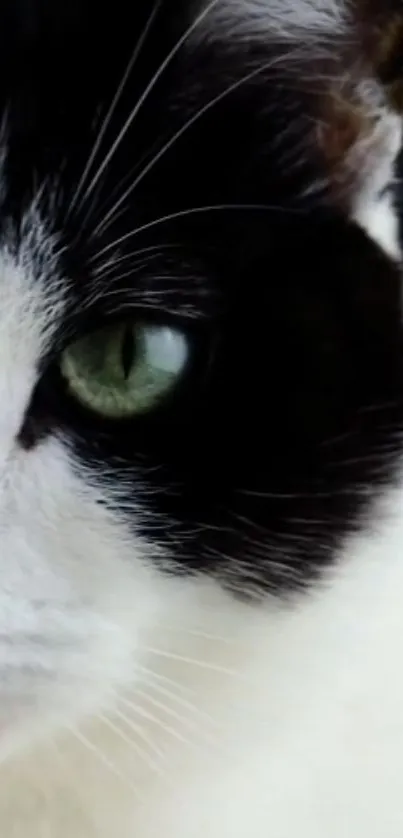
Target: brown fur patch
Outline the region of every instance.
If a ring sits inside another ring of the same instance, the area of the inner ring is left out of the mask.
[[[403,112],[403,0],[357,0],[355,8],[355,35],[338,56],[340,73],[336,72],[319,101],[317,140],[319,150],[324,159],[333,196],[339,202],[348,203],[357,186],[357,180],[360,171],[370,170],[372,163],[382,151],[381,145],[383,141],[377,127],[382,108],[389,105],[396,111]],[[371,78],[373,89],[371,93]]]
[[[320,147],[331,168],[337,168],[364,134],[371,130],[371,122],[364,108],[357,103],[351,98],[344,97],[340,91],[329,91],[326,96],[323,105],[322,121],[319,130],[319,139]]]
[[[360,29],[363,34],[364,50],[377,76],[385,87],[391,104],[400,111],[403,109],[403,4],[402,0],[363,0],[357,5],[360,12]]]

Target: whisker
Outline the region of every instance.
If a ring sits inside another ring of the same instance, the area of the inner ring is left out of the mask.
[[[83,197],[83,203],[90,196],[116,152],[140,110],[166,69],[175,57],[190,36],[203,21],[220,0],[212,0],[205,8],[193,21],[178,40],[174,46],[170,51],[150,80],[127,119],[113,144],[86,190]]]
[[[97,716],[105,726],[115,734],[118,738],[132,749],[144,762],[144,763],[159,775],[165,779],[167,776],[160,766],[147,751],[144,750],[135,740],[130,738],[116,725],[105,715],[99,712]]]
[[[183,635],[204,639],[214,642],[219,642],[225,644],[233,644],[233,638],[228,636],[219,635],[199,630],[195,628],[189,628],[178,625],[170,625],[164,622],[163,627],[164,627],[164,631],[173,632]]]
[[[97,215],[99,216],[103,210],[106,203],[109,203],[113,200],[118,197],[119,192],[133,179],[146,163],[150,156],[157,152],[161,144],[161,136],[158,134],[156,139],[148,145],[146,150],[139,156],[131,167],[125,174],[118,183],[112,186],[110,193],[108,192],[107,199],[101,202]]]
[[[108,270],[103,273],[101,272],[97,274],[98,281],[104,281],[113,280],[114,282],[118,282],[130,276],[134,276],[149,266],[152,260],[140,260],[134,261],[128,270],[124,272],[116,274],[113,273],[113,266],[108,266]],[[115,288],[113,292],[111,289],[103,293],[110,294],[115,293],[115,294],[119,293],[119,289]],[[127,289],[120,289],[129,291],[130,287],[125,288]]]
[[[66,728],[81,744],[87,750],[108,770],[118,779],[122,782],[127,785],[137,798],[140,798],[139,789],[121,772],[116,767],[95,744],[91,742],[84,734],[73,727],[68,727]]]
[[[242,680],[242,675],[237,671],[206,661],[163,650],[153,647],[147,647],[146,651],[150,654],[163,658],[183,663],[220,674],[236,677]]]
[[[185,746],[198,750],[207,746],[208,748],[215,747],[219,748],[219,743],[214,738],[206,737],[206,732],[204,728],[194,726],[193,731],[196,735],[196,739],[191,739],[183,734],[180,730],[153,713],[149,708],[145,708],[141,705],[120,696],[117,696],[116,700],[121,703],[133,712],[146,719],[152,724],[156,725],[162,731],[170,736]],[[178,716],[177,721],[181,724],[186,723],[186,720]],[[168,709],[162,703],[160,708],[166,713]],[[144,696],[148,699],[149,697],[145,692]]]
[[[172,307],[160,304],[148,304],[141,301],[141,312],[147,312],[156,313],[160,315],[178,316],[178,307]],[[196,321],[200,319],[198,313],[185,308],[181,308],[181,318]],[[117,304],[115,305],[108,306],[108,313],[110,317],[117,315],[122,315],[122,304]],[[126,301],[125,306],[125,313],[128,314],[130,307]],[[132,307],[138,314],[139,306],[132,305]]]
[[[314,486],[310,491],[293,492],[276,492],[242,489],[238,489],[237,493],[246,497],[257,498],[264,500],[313,500],[316,498],[332,498],[336,494],[349,494],[351,490],[342,488],[338,489],[337,487],[329,491],[317,490]]]
[[[95,142],[92,149],[72,200],[69,206],[67,216],[68,218],[76,206],[95,160],[109,126],[114,113],[124,91],[128,80],[136,62],[139,57],[152,26],[160,9],[163,0],[155,0],[152,10],[141,34],[137,42],[134,50],[122,79],[113,98]],[[85,198],[80,203],[80,207],[85,199]]]
[[[175,701],[178,705],[184,709],[196,714],[207,721],[210,725],[216,725],[215,721],[209,714],[202,710],[193,703],[178,695],[173,691],[153,680],[156,674],[149,670],[142,668],[142,669],[146,675],[145,685],[154,690],[161,695],[171,700]]]
[[[193,720],[188,719],[185,715],[182,716],[181,714],[157,699],[150,695],[147,691],[137,687],[136,690],[136,694],[145,699],[146,699],[147,703],[153,705],[156,709],[161,711],[168,716],[189,728],[189,730],[193,730],[200,731],[200,726]]]
[[[173,288],[156,289],[154,288],[148,289],[145,294],[141,293],[139,296],[139,300],[147,299],[166,297],[178,294],[178,288]],[[142,262],[137,265],[135,265],[129,270],[113,276],[114,283],[117,283],[129,277],[133,277],[134,273],[148,266],[148,262]],[[133,286],[130,285],[125,288],[112,288],[105,292],[104,300],[123,293],[121,292],[133,292]],[[171,284],[175,277],[167,273],[165,274],[153,274],[152,278],[154,282],[158,282],[168,280]],[[192,281],[196,281],[200,280],[200,276],[196,274],[185,274],[180,277],[180,280]]]
[[[93,274],[97,276],[102,276],[112,270],[118,265],[124,261],[127,261],[131,259],[135,260],[139,257],[146,256],[151,261],[160,256],[164,255],[165,250],[179,248],[180,244],[171,243],[173,244],[159,245],[154,245],[136,250],[126,254],[119,254],[118,258],[110,261],[98,268],[93,269]],[[148,264],[145,261],[144,264]]]
[[[210,110],[235,91],[240,87],[253,79],[266,70],[273,68],[276,62],[272,60],[260,66],[230,85],[223,91],[217,95],[201,108],[181,126],[181,127],[162,147],[143,169],[131,185],[126,190],[111,208],[102,221],[95,229],[92,235],[95,237],[105,232],[112,221],[117,211],[143,180],[146,175],[150,172],[161,159],[190,128]]]
[[[134,733],[141,738],[144,743],[163,761],[166,761],[167,757],[165,753],[159,748],[145,732],[140,725],[138,725],[131,719],[127,718],[127,716],[114,705],[113,710],[113,714],[118,718]]]
[[[127,233],[119,238],[109,243],[92,257],[89,262],[99,259],[103,255],[124,242],[140,234],[166,223],[175,220],[183,219],[198,214],[206,214],[210,212],[238,211],[248,211],[279,212],[280,210],[289,213],[299,213],[303,211],[293,208],[289,208],[285,209],[281,207],[262,204],[215,204],[196,207],[193,207],[167,214],[144,224]]]
[[[196,695],[196,691],[191,688],[180,683],[164,674],[160,673],[148,668],[141,664],[142,665],[138,665],[138,670],[146,675],[146,676],[151,677],[157,681],[168,685],[182,691],[182,693],[192,694]]]
[[[196,744],[181,733],[173,726],[165,723],[164,721],[154,714],[140,705],[133,702],[128,699],[121,696],[116,696],[116,700],[141,717],[160,728],[164,732],[171,736],[185,746],[193,747]]]

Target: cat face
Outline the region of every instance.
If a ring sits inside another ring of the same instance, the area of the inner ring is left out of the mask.
[[[0,685],[3,750],[10,738],[47,720],[71,720],[95,708],[133,677],[146,652],[144,640],[183,593],[207,579],[238,597],[283,596],[310,585],[335,558],[340,543],[363,523],[369,504],[393,478],[403,414],[402,341],[396,216],[390,189],[400,138],[399,122],[368,63],[348,90],[340,83],[340,62],[347,62],[345,11],[335,3],[299,4],[174,3],[137,3],[135,12],[119,0],[111,13],[91,1],[60,4],[12,1],[0,9],[0,101],[1,123],[0,258]]]

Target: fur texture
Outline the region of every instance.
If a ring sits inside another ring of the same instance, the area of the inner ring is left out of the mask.
[[[399,7],[320,0],[216,0],[208,5],[180,0],[105,7],[91,0],[55,4],[47,0],[11,0],[0,7],[1,190],[0,201],[0,834],[14,838],[203,838],[401,838],[403,826],[400,779],[403,756],[403,677],[400,667],[400,639],[403,633],[402,488],[403,366],[398,158],[401,146],[401,119],[396,109],[395,37],[378,63],[375,45]],[[190,361],[175,391],[147,414],[116,422],[84,409],[69,392],[60,370],[60,354],[76,339],[116,320],[176,326],[186,337]]]

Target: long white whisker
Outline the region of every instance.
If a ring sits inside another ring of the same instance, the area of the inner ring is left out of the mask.
[[[96,276],[101,276],[105,273],[107,273],[115,268],[118,264],[131,259],[136,260],[143,256],[150,260],[157,258],[162,255],[164,255],[165,250],[175,249],[181,245],[177,244],[168,244],[166,245],[153,245],[133,251],[127,254],[119,255],[116,259],[112,259],[104,265],[94,269],[92,273]]]
[[[167,758],[165,753],[159,748],[145,732],[140,725],[136,724],[132,719],[130,719],[115,706],[113,708],[113,714],[118,718],[150,748],[162,761],[166,761]]]
[[[68,208],[68,217],[76,206],[88,177],[101,145],[112,119],[114,113],[123,93],[134,66],[137,61],[160,8],[163,0],[155,0],[152,11],[136,44],[134,51],[121,81],[105,117],[100,131],[93,146],[88,160],[78,184],[75,194]],[[85,199],[79,203],[81,205]]]
[[[178,317],[178,308],[174,306],[171,307],[167,305],[157,304],[149,304],[141,302],[141,312],[148,312],[156,313],[159,315],[165,314]],[[108,307],[108,312],[111,317],[115,315],[122,315],[122,308],[121,303]],[[181,312],[183,318],[194,321],[199,319],[197,314],[186,309]],[[128,307],[126,304],[125,309],[127,315],[128,311]]]
[[[233,644],[234,642],[233,638],[229,636],[220,635],[207,632],[194,628],[189,628],[178,625],[170,625],[164,622],[164,631],[172,632],[193,637],[195,637],[225,644]]]
[[[215,726],[215,722],[209,714],[203,711],[192,702],[183,698],[184,697],[178,695],[172,690],[162,685],[154,680],[154,674],[151,670],[145,669],[146,678],[145,683],[148,688],[152,689],[164,697],[177,703],[178,706],[199,716],[210,724]]]
[[[160,710],[168,716],[189,728],[189,730],[193,730],[200,731],[200,727],[194,719],[191,720],[184,715],[181,714],[157,699],[144,689],[136,688],[136,694],[146,699],[147,703],[153,705],[158,710]]]
[[[98,747],[93,744],[88,738],[74,727],[69,727],[67,728],[71,733],[83,746],[87,750],[94,755],[95,758],[118,779],[129,787],[138,799],[140,796],[138,788],[123,774],[115,766]]]
[[[157,152],[161,144],[161,136],[157,134],[156,139],[148,144],[147,145],[147,149],[138,157],[136,159],[134,163],[124,176],[111,188],[110,194],[108,193],[107,201],[110,202],[115,199],[126,185],[131,182],[138,172],[140,172],[150,157]],[[97,214],[99,215],[103,208],[105,202],[104,200]]]
[[[94,271],[94,275],[99,279],[109,279],[112,275],[115,282],[129,275],[137,273],[151,264],[153,260],[152,256],[136,259],[130,263],[130,270],[120,274],[115,274],[113,270],[116,270],[117,265],[113,263],[108,264],[104,271]]]
[[[240,79],[233,83],[223,91],[212,99],[183,124],[179,130],[167,141],[157,153],[142,170],[138,176],[115,203],[95,229],[92,234],[94,237],[103,233],[108,227],[108,222],[113,219],[116,213],[122,205],[142,181],[147,174],[151,171],[160,160],[190,128],[210,110],[237,89],[267,69],[272,68],[275,62],[272,60],[255,69]]]
[[[129,239],[154,228],[169,221],[182,219],[193,215],[219,211],[239,211],[246,210],[274,212],[279,211],[280,207],[258,204],[217,204],[215,205],[208,205],[190,208],[171,213],[146,223],[125,234],[112,242],[108,243],[105,247],[98,251],[90,262],[98,259],[106,253]],[[298,211],[287,208],[286,212],[296,212]]]
[[[203,669],[242,679],[241,674],[235,670],[230,669],[207,661],[182,655],[153,647],[147,647],[146,651],[158,657],[164,658],[175,661],[180,662]]]
[[[139,665],[138,668],[139,672],[144,674],[149,677],[151,677],[157,681],[163,683],[181,691],[183,693],[190,695],[196,695],[196,691],[191,688],[190,686],[186,686],[167,676],[148,668],[143,665]]]
[[[130,738],[104,714],[98,713],[98,717],[106,727],[114,733],[118,738],[132,749],[144,762],[148,766],[156,773],[162,777],[166,777],[165,773],[160,766],[147,751],[144,750],[135,740]]]
[[[144,103],[147,99],[164,72],[186,41],[195,30],[203,21],[218,2],[220,0],[212,0],[185,31],[168,54],[152,77],[123,126],[116,139],[92,180],[86,190],[83,197],[84,202],[93,191],[120,145]]]
[[[182,744],[188,747],[197,747],[196,743],[185,736],[174,727],[166,723],[151,712],[138,704],[120,696],[117,696],[116,700],[141,717],[154,724],[170,736],[171,736]]]
[[[125,272],[117,275],[113,275],[113,280],[115,284],[129,277],[132,277],[150,263],[142,262],[137,265],[131,266],[131,268]],[[128,292],[133,291],[133,286],[128,285],[125,289],[113,288],[107,292],[103,297],[105,299],[112,296],[118,296],[124,291]],[[153,297],[160,298],[162,292],[158,289],[149,289],[145,295],[141,295],[140,299],[146,301]],[[169,279],[170,283],[175,278],[168,274],[153,274],[153,281],[158,282]],[[187,279],[185,281],[197,281],[201,278],[197,275],[185,274],[180,277],[181,280]],[[175,295],[178,291],[174,288],[168,288],[163,291],[164,297],[171,295]]]

